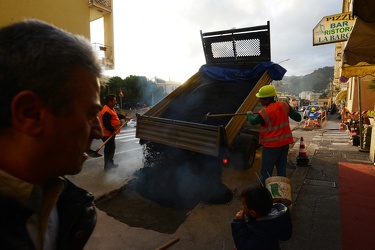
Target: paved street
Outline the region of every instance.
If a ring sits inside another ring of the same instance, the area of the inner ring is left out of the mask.
[[[290,147],[288,162],[287,174],[291,181],[293,202],[292,213],[294,229],[292,240],[282,243],[282,249],[342,249],[339,202],[339,191],[338,162],[351,162],[369,164],[368,154],[358,151],[357,147],[351,145],[349,136],[347,132],[339,129],[339,120],[333,119],[332,121],[328,120],[321,128],[303,129],[303,123],[292,123],[293,133],[296,143]],[[174,239],[180,240],[168,249],[233,249],[233,243],[230,230],[230,223],[234,215],[240,207],[240,200],[239,193],[245,187],[258,181],[255,173],[259,173],[260,157],[261,150],[258,150],[255,166],[249,170],[241,171],[226,167],[223,172],[223,183],[235,194],[232,202],[222,205],[211,205],[201,203],[188,213],[186,219],[173,234],[163,233],[138,227],[132,227],[118,221],[109,216],[105,212],[98,210],[98,224],[85,249],[154,249]],[[136,140],[131,137],[131,129],[126,130],[118,138],[118,144],[125,143],[119,149],[116,159],[123,164],[115,171],[108,173],[103,171],[102,158],[90,159],[85,165],[82,173],[71,178],[74,182],[90,191],[98,198],[119,189],[134,177],[133,173],[142,165],[142,152]],[[300,152],[300,137],[303,137],[310,165],[306,167],[296,167],[296,157]],[[134,217],[143,215],[134,212]]]

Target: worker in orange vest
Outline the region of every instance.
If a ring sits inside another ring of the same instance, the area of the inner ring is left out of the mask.
[[[120,120],[114,108],[117,102],[116,100],[116,96],[112,94],[108,94],[105,99],[106,103],[103,107],[100,113],[100,122],[102,129],[103,135],[102,139],[104,143],[109,137],[114,136],[105,144],[104,153],[104,169],[107,170],[117,168],[119,164],[115,164],[113,159],[115,152],[116,145],[115,142],[115,137],[114,133],[120,133],[120,131],[117,131],[120,126]]]
[[[267,85],[262,87],[256,95],[259,99],[260,102],[265,108],[259,111],[259,114],[254,115],[251,111],[247,112],[247,118],[252,125],[260,124],[260,136],[263,147],[262,153],[261,174],[262,174],[261,181],[264,185],[266,178],[272,176],[274,166],[276,166],[278,176],[282,176],[286,177],[286,171],[287,157],[289,149],[289,145],[294,142],[289,124],[289,117],[296,121],[301,121],[302,119],[301,115],[296,111],[286,102],[281,102],[274,100],[277,94],[274,85]]]

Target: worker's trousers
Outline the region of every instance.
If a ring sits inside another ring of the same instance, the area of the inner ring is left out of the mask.
[[[105,145],[104,150],[104,166],[105,168],[110,167],[112,167],[114,163],[113,159],[115,152],[116,145],[115,142],[115,136],[116,138],[115,134]],[[104,142],[110,137],[104,137],[102,138],[103,142]]]
[[[261,180],[263,184],[265,184],[265,180],[272,175],[274,167],[275,165],[277,172],[277,176],[282,176],[286,177],[286,170],[287,158],[289,149],[289,145],[288,144],[286,145],[281,147],[275,148],[271,148],[263,147],[262,152],[261,174],[262,175]]]

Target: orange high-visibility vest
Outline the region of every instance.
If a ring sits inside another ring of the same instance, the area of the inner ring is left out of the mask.
[[[259,113],[262,117],[266,125],[260,125],[260,136],[262,144],[265,147],[274,148],[283,146],[294,142],[289,124],[289,115],[290,109],[289,105],[285,102],[275,102],[270,104],[265,108],[259,111]]]
[[[114,127],[115,131],[120,127],[120,121],[117,114],[114,110],[110,108],[106,105],[104,105],[100,113],[99,119],[100,117],[100,122],[102,129],[103,137],[107,137],[112,135],[113,132],[110,131],[105,128],[103,121],[103,116],[105,112],[109,112],[107,113],[111,114],[111,119],[110,121],[112,126]],[[118,134],[121,132],[119,131],[116,133]]]

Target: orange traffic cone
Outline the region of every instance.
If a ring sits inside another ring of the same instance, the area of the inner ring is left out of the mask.
[[[318,119],[314,119],[313,124],[314,127],[319,127],[319,124]]]
[[[341,121],[340,125],[339,130],[344,130],[344,125]]]
[[[308,166],[309,164],[309,159],[308,159],[304,143],[304,141],[303,137],[301,137],[300,142],[299,154],[296,159],[296,165],[299,166]]]

